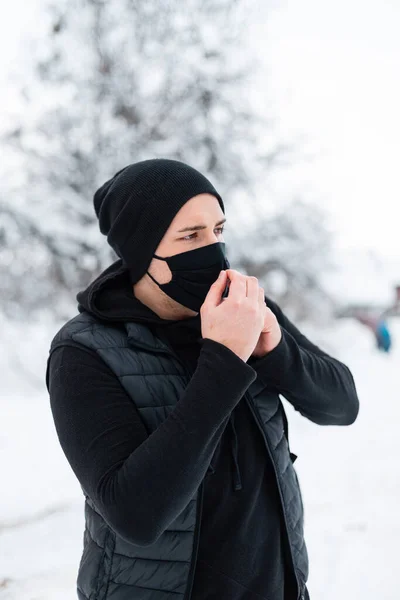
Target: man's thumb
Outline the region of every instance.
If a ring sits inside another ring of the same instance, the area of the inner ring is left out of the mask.
[[[211,286],[206,298],[206,301],[210,303],[214,306],[216,306],[220,304],[223,291],[226,285],[226,278],[227,276],[225,271],[221,271],[219,276],[215,282]]]

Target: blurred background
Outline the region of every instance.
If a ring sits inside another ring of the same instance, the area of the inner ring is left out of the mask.
[[[11,600],[64,600],[75,597],[75,582],[83,541],[83,495],[57,441],[44,379],[49,343],[60,326],[76,314],[76,294],[115,259],[96,223],[91,197],[98,186],[127,164],[151,157],[179,158],[207,174],[223,197],[228,218],[225,236],[231,267],[259,278],[268,294],[313,341],[348,364],[354,375],[361,402],[360,416],[352,427],[319,427],[303,418],[284,400],[290,423],[291,441],[304,498],[306,539],[310,556],[309,590],[312,600],[398,599],[397,560],[400,525],[397,506],[400,499],[399,458],[400,270],[399,205],[400,105],[400,3],[393,0],[338,0],[334,3],[311,0],[184,0],[29,0],[16,0],[4,6],[0,26],[0,146],[0,339],[1,405],[0,456],[3,485],[0,500],[0,598]]]

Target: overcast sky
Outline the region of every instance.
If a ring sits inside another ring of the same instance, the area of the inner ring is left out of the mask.
[[[265,32],[266,61],[269,67],[265,74],[265,88],[272,99],[283,130],[305,134],[317,154],[312,162],[302,163],[292,174],[297,184],[331,211],[343,246],[372,246],[388,257],[400,257],[400,33],[400,2],[396,0],[336,0],[332,2],[321,0],[276,0],[277,7],[259,27],[260,37]]]
[[[330,211],[339,246],[343,249],[372,247],[380,255],[391,260],[400,259],[400,33],[400,0],[394,0],[280,0],[272,0],[274,10],[267,11],[268,19],[260,18],[256,33],[252,38],[267,67],[260,75],[259,97],[276,118],[283,136],[305,139],[314,156],[312,161],[300,161],[297,167],[291,168],[276,186],[279,193],[296,193],[317,202]],[[26,43],[26,34],[32,28],[41,29],[43,21],[37,8],[44,5],[44,0],[14,0],[4,8],[0,28],[0,81],[3,92],[0,102],[12,102],[12,86],[5,84],[12,69],[13,59]]]

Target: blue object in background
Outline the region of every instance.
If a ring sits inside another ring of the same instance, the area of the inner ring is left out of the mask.
[[[385,352],[389,353],[392,343],[391,337],[386,321],[381,319],[377,324],[375,331],[376,340],[378,349]]]

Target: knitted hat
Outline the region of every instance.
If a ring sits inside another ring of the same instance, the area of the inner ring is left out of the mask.
[[[218,200],[224,213],[225,211],[222,199],[208,179],[195,169],[179,161],[166,159],[151,159],[129,165],[119,171],[94,193],[94,205],[101,233],[107,236],[107,241],[131,272],[132,283],[139,281],[145,273],[160,242],[175,216],[186,202],[198,194],[207,193],[214,195]]]

